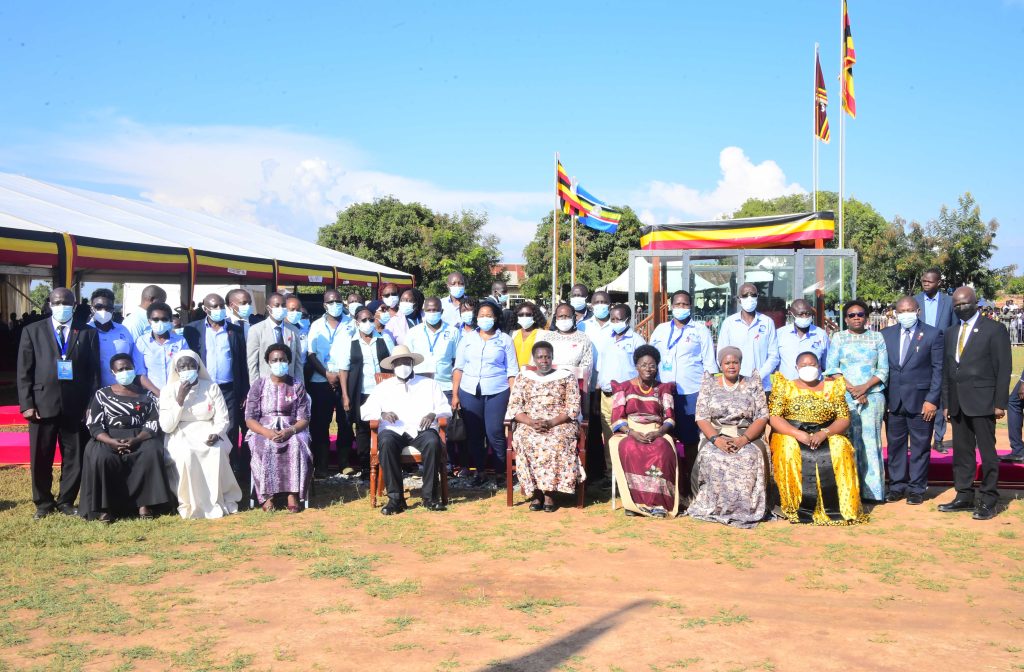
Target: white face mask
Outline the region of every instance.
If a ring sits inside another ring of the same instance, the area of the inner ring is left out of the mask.
[[[521,316],[517,318],[518,325],[524,329],[530,329],[534,324],[534,318],[531,316]]]
[[[389,295],[391,296],[384,297],[383,300],[384,304],[391,308],[395,308],[399,303],[399,296]]]
[[[918,314],[915,312],[901,312],[896,315],[897,320],[903,329],[911,329],[918,323]]]
[[[813,383],[819,380],[820,376],[820,372],[818,366],[805,366],[798,369],[798,375],[801,380],[807,383]]]
[[[112,313],[107,310],[94,310],[93,319],[98,324],[106,324],[110,322],[112,318]]]
[[[757,297],[742,297],[740,300],[740,305],[742,310],[748,313],[752,313],[756,310],[757,304]]]
[[[413,367],[407,364],[402,364],[394,367],[394,373],[396,377],[402,380],[407,380],[412,376],[413,372]]]
[[[808,329],[812,322],[812,317],[794,317],[794,323],[798,328],[803,329]]]
[[[557,319],[555,323],[558,330],[562,332],[568,332],[572,330],[575,324],[575,320],[571,318],[564,318],[560,319]]]
[[[414,311],[414,304],[411,302],[400,302],[399,307],[400,312],[405,316],[411,316]]]
[[[358,327],[359,331],[365,335],[369,335],[375,330],[375,326],[373,322],[359,322]]]

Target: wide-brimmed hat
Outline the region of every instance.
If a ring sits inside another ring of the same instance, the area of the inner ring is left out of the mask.
[[[424,357],[418,353],[412,352],[406,345],[398,345],[392,352],[390,356],[381,361],[381,368],[392,370],[394,360],[406,358],[412,359],[413,366],[420,364],[424,361]]]

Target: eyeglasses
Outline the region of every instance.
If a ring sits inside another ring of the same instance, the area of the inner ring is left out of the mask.
[[[852,313],[847,313],[846,317],[849,319],[863,318],[867,316],[864,312],[850,312]]]
[[[395,296],[399,296],[399,294],[397,293],[383,293],[382,296],[383,297],[385,298]]]
[[[740,298],[755,298],[759,295],[756,293],[751,293],[747,292],[749,293],[744,293],[740,295]]]
[[[358,320],[359,323],[367,323],[375,321],[371,318],[363,318]]]

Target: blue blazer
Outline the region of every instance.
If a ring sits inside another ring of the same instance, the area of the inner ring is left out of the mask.
[[[953,312],[951,297],[943,291],[937,294],[938,303],[936,315],[936,324],[933,326],[943,332],[954,325],[957,321]],[[915,296],[920,309],[920,318],[923,323],[925,316],[925,305],[926,297],[923,291]]]
[[[881,331],[887,349],[889,361],[889,378],[886,388],[889,411],[898,411],[916,415],[920,413],[925,400],[938,407],[941,399],[945,341],[941,332],[919,320],[913,331],[906,361],[900,367],[900,338],[902,327],[898,324],[886,328]]]
[[[243,327],[226,320],[225,325],[228,335],[232,361],[232,385],[234,389],[237,401],[244,404],[249,388],[249,379],[246,342],[243,336]],[[205,364],[207,360],[206,333],[208,324],[205,318],[189,323],[184,327],[183,335],[191,350],[197,353]]]

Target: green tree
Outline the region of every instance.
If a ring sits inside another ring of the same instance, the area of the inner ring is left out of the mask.
[[[993,269],[988,266],[996,246],[994,242],[999,225],[995,218],[986,223],[982,220],[980,207],[969,192],[958,197],[958,205],[955,209],[942,205],[938,219],[929,223],[930,232],[936,238],[938,264],[943,270],[945,285],[955,287],[972,284],[980,296],[994,298],[999,287],[1001,277],[1007,269]]]
[[[52,285],[47,282],[42,282],[31,289],[29,293],[29,299],[35,307],[41,311],[48,301],[49,294],[52,290]]]
[[[622,218],[616,234],[608,234],[577,224],[576,231],[577,264],[576,269],[576,280],[592,289],[612,281],[627,268],[629,251],[639,249],[642,224],[632,209],[624,206]],[[527,279],[523,285],[522,293],[529,298],[547,301],[551,295],[552,247],[552,216],[549,212],[539,223],[534,238],[524,249]],[[571,282],[571,226],[568,216],[559,215],[558,278],[560,296],[566,298]]]
[[[319,228],[318,244],[413,274],[417,286],[428,295],[446,295],[445,278],[450,272],[461,271],[467,279],[467,294],[481,296],[489,293],[492,280],[491,268],[501,261],[497,237],[483,233],[487,222],[487,214],[465,211],[454,214],[438,214],[420,203],[404,203],[394,197],[376,198],[373,202],[354,204],[339,212],[335,223]]]

